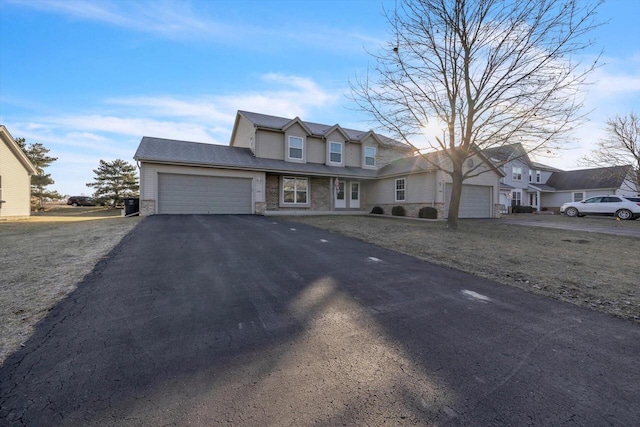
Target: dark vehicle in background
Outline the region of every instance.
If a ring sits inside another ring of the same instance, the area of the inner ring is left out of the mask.
[[[85,196],[72,196],[67,199],[67,205],[78,206],[96,206],[97,204],[93,198]]]

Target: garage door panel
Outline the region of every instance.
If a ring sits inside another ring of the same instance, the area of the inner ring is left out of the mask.
[[[487,218],[491,217],[492,207],[491,197],[492,191],[492,187],[488,186],[470,185],[463,185],[462,188],[461,202],[459,214],[459,218]],[[450,202],[452,188],[451,184],[446,184],[446,196],[447,206],[446,213],[448,216],[448,209]]]
[[[158,195],[159,213],[164,214],[252,214],[252,180],[248,178],[201,176],[202,175],[185,175],[160,173],[158,177]]]

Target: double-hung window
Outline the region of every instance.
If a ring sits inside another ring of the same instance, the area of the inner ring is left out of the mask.
[[[308,178],[290,177],[283,177],[283,190],[282,195],[284,204],[301,204],[308,205]]]
[[[364,147],[364,165],[370,167],[375,167],[376,147]]]
[[[405,201],[406,199],[406,179],[404,178],[400,178],[395,180],[395,201]]]
[[[290,159],[303,160],[303,138],[295,136],[289,136],[288,151],[288,156]]]
[[[584,192],[574,192],[573,195],[573,202],[581,202],[583,199],[584,201]]]
[[[342,144],[338,142],[331,142],[329,143],[330,159],[329,157],[330,163],[334,163],[341,164],[342,162]]]
[[[521,181],[522,179],[522,167],[519,167],[516,166],[512,167],[512,180],[517,181]]]

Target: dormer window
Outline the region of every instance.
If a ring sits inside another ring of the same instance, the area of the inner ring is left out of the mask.
[[[303,160],[303,138],[295,136],[289,136],[288,151],[288,156],[290,159]]]
[[[342,144],[338,142],[330,142],[330,148],[329,146],[330,154],[329,152],[330,158],[330,163],[341,164],[342,162]]]
[[[375,167],[376,147],[364,147],[364,166],[371,167]]]

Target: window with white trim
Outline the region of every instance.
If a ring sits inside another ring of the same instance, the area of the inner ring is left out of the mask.
[[[406,179],[404,178],[400,178],[395,180],[395,201],[405,201],[406,199]]]
[[[540,170],[536,170],[535,172],[536,176],[536,181],[534,182],[539,183],[541,182],[541,172]]]
[[[522,179],[522,167],[517,166],[513,166],[512,169],[512,180],[517,181],[521,181]]]
[[[330,163],[336,163],[341,164],[342,162],[342,144],[338,142],[330,142],[329,145],[330,145],[329,149],[330,153],[329,152],[330,158]]]
[[[283,204],[302,205],[300,204],[308,205],[308,178],[292,177],[283,177],[282,182],[282,196]]]
[[[292,159],[303,160],[303,138],[296,136],[289,136],[288,141],[288,157]]]
[[[364,165],[370,167],[375,167],[376,147],[372,147],[368,146],[364,148]]]
[[[574,192],[573,195],[573,202],[580,202],[584,200],[584,192]]]

